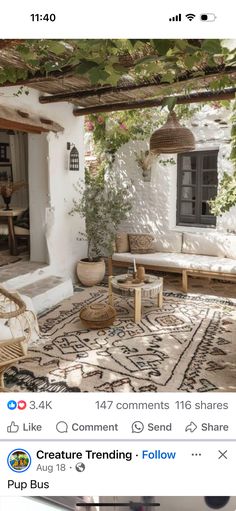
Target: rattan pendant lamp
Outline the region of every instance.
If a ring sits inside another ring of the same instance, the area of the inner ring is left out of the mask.
[[[155,155],[173,153],[180,153],[195,150],[195,141],[193,133],[189,129],[185,127],[180,124],[176,115],[174,111],[171,111],[168,116],[166,123],[159,129],[158,129],[151,135],[150,142],[150,150],[151,154]]]

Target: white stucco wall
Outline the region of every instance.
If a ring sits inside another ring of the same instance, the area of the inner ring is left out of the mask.
[[[199,228],[176,226],[176,203],[177,181],[177,155],[160,155],[157,160],[153,163],[152,169],[151,182],[147,182],[143,181],[141,169],[137,165],[134,152],[142,149],[145,150],[149,148],[149,140],[145,142],[130,142],[121,147],[116,156],[114,166],[114,170],[122,174],[125,179],[131,180],[135,197],[133,209],[128,220],[120,227],[131,232],[141,232],[150,228],[162,234],[173,230],[186,231],[184,230],[199,231]],[[195,114],[191,121],[183,121],[182,123],[189,127],[195,135],[196,143],[196,150],[218,149],[218,170],[220,179],[224,171],[230,173],[234,170],[232,164],[228,159],[230,152],[230,112],[224,108],[216,109],[206,105],[201,111]],[[226,231],[227,229],[232,230],[236,230],[236,208],[232,208],[230,212],[217,220],[216,230]],[[176,164],[164,166],[159,160],[164,160],[174,158]],[[201,232],[207,228],[200,228]]]
[[[47,197],[48,191],[48,150],[47,135],[44,133],[40,135],[29,134],[29,169],[32,169],[29,173],[29,200],[30,220],[31,230],[30,257],[31,261],[35,261],[44,263],[49,261],[49,254],[47,249],[47,245],[45,233],[45,212],[48,205]]]
[[[50,119],[60,124],[64,128],[63,132],[56,134],[51,132],[41,135],[29,134],[29,177],[30,199],[31,232],[32,234],[31,259],[35,261],[50,262],[54,274],[69,276],[73,276],[76,262],[86,254],[86,242],[77,241],[78,231],[84,230],[84,221],[78,217],[72,217],[68,215],[72,205],[72,199],[75,195],[74,185],[79,179],[84,177],[84,164],[83,119],[73,116],[73,104],[65,103],[42,105],[38,100],[40,93],[29,88],[29,95],[22,94],[18,97],[13,95],[18,91],[18,87],[1,88],[0,105],[7,106],[27,111]],[[68,170],[68,161],[67,142],[74,143],[79,151],[80,161],[80,172],[72,172]]]

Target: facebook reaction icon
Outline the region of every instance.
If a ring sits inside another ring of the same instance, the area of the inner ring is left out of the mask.
[[[9,400],[7,404],[9,410],[16,410],[14,409],[18,408],[18,410],[23,410],[27,407],[27,403],[23,400],[21,400],[17,402],[14,400]]]
[[[15,410],[17,406],[17,402],[13,400],[9,400],[11,401],[8,401],[7,406],[9,410]]]

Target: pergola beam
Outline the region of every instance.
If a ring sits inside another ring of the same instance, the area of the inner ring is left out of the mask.
[[[149,99],[145,100],[131,101],[117,103],[112,103],[105,105],[102,104],[90,107],[80,108],[74,109],[73,114],[76,116],[83,116],[97,113],[118,111],[157,107],[162,106],[163,102],[163,98],[161,99]],[[224,100],[231,100],[235,98],[236,92],[236,87],[232,88],[229,88],[222,91],[215,92],[211,91],[207,91],[196,93],[192,93],[188,95],[169,96],[176,99],[176,104],[189,104],[194,103],[215,101]]]
[[[212,79],[224,76],[230,76],[234,74],[236,75],[236,66],[231,66],[226,69],[212,68],[206,70],[202,70],[203,75],[196,76],[196,71],[186,72],[171,84],[167,82],[162,82],[159,76],[154,77],[152,81],[148,81],[141,83],[116,86],[103,86],[68,92],[64,92],[45,96],[40,96],[39,99],[40,103],[44,104],[83,99],[87,99],[96,97],[100,100],[105,95],[132,91],[157,87],[160,91],[169,87],[181,87],[182,84],[189,85],[198,80],[199,81],[207,85]],[[60,78],[59,74],[57,78]],[[33,83],[32,79],[31,83]]]

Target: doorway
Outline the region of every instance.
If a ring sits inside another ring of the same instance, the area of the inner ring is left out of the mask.
[[[29,260],[30,256],[30,232],[29,209],[29,191],[28,168],[28,134],[23,132],[11,130],[6,130],[0,129],[0,190],[1,194],[0,198],[1,202],[0,207],[0,267],[14,263],[20,260]]]

